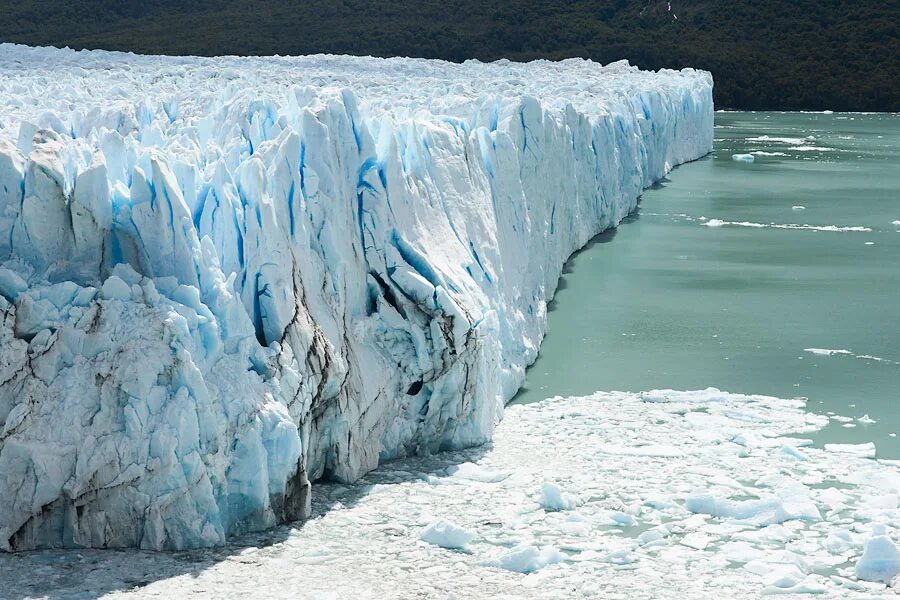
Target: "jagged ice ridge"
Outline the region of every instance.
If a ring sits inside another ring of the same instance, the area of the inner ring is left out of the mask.
[[[454,64],[436,61],[319,56],[288,58],[178,58],[34,48],[0,44],[0,547],[10,550],[49,546],[182,548],[222,544],[226,537],[309,515],[309,482],[322,477],[352,481],[387,459],[485,443],[536,354],[546,326],[546,312],[565,259],[601,230],[614,226],[634,208],[640,192],[676,165],[710,152],[714,133],[710,74],[692,70],[644,73],[622,62],[603,67],[589,61]]]

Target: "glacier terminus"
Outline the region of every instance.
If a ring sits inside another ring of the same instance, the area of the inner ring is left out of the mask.
[[[341,57],[179,58],[1,45],[0,50],[0,547],[8,551],[44,547],[129,547],[179,549],[224,544],[226,537],[309,516],[310,481],[354,481],[385,460],[485,443],[534,359],[546,328],[547,308],[565,260],[596,234],[619,223],[635,206],[640,193],[676,165],[708,154],[713,140],[712,77],[701,70],[642,72],[624,62],[604,66],[580,59],[522,64]]]

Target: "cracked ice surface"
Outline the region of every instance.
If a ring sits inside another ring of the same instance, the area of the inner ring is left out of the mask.
[[[484,443],[534,359],[546,325],[546,308],[566,257],[599,231],[615,225],[633,208],[640,191],[676,165],[712,150],[711,76],[697,71],[643,73],[621,62],[605,67],[586,61],[486,64],[319,56],[294,58],[172,58],[34,48],[0,44],[0,546],[9,550],[45,546],[135,546],[173,549],[221,544],[227,537],[309,514],[309,481],[324,476],[350,482],[389,458]]]
[[[774,594],[814,594],[835,599],[890,597],[900,582],[898,542],[900,477],[899,461],[879,460],[812,447],[803,436],[826,425],[827,417],[805,412],[804,401],[732,394],[710,389],[693,392],[601,393],[510,408],[496,430],[492,446],[391,462],[352,485],[321,484],[313,491],[315,517],[294,529],[286,527],[244,537],[228,548],[172,554],[49,551],[0,556],[0,578],[24,597],[51,592],[69,598],[110,594],[123,597],[312,598],[758,598]],[[575,501],[563,509],[542,507],[548,481]],[[434,543],[448,541],[448,533],[464,536],[464,550],[445,550]],[[437,522],[444,534],[428,540]]]

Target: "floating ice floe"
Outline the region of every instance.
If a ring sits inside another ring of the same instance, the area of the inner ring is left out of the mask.
[[[740,162],[754,162],[754,156],[751,154],[732,154],[732,160]]]
[[[578,499],[567,493],[558,485],[552,482],[544,482],[541,488],[539,504],[546,510],[551,511],[559,511],[568,510],[577,507],[580,503]]]
[[[863,554],[855,566],[855,575],[860,579],[871,581],[878,581],[890,584],[900,572],[900,551],[892,540],[886,535],[884,526],[880,525],[872,529],[872,535],[866,542]]]
[[[822,356],[845,355],[849,355],[851,356],[855,355],[850,351],[845,349],[836,349],[814,348],[807,348],[803,351]]]
[[[725,226],[742,227],[762,229],[766,228],[796,230],[804,230],[834,232],[871,232],[872,228],[861,226],[844,226],[830,225],[820,226],[805,224],[796,224],[760,223],[743,221],[739,222],[710,218],[703,225],[710,227],[721,227]]]
[[[688,496],[685,501],[685,507],[691,512],[753,523],[761,526],[781,523],[794,520],[805,520],[816,521],[822,518],[816,506],[809,498],[808,491],[802,488],[784,488],[780,494],[755,500],[734,501],[705,494]]]
[[[775,136],[763,135],[761,136],[757,136],[746,138],[746,141],[753,142],[765,142],[780,143],[795,146],[801,146],[806,144],[811,141],[815,140],[814,136],[810,136],[803,138],[779,137]]]
[[[449,521],[442,519],[433,523],[426,528],[420,536],[423,541],[446,549],[465,549],[475,536],[471,532]]]
[[[863,360],[891,364],[898,364],[898,362],[881,357],[864,354],[860,355],[846,349],[809,348],[807,348],[803,351],[820,356],[847,356]]]
[[[824,444],[825,450],[834,453],[850,455],[861,458],[875,458],[877,454],[877,450],[875,444],[871,442],[859,444]]]
[[[550,546],[539,547],[528,545],[522,545],[494,560],[485,562],[485,566],[496,566],[508,570],[526,574],[534,572],[549,565],[553,565],[562,562],[563,556],[558,549]]]

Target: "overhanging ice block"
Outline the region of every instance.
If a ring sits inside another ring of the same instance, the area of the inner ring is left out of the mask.
[[[309,482],[324,476],[351,481],[388,458],[484,443],[535,357],[546,326],[546,309],[566,258],[598,232],[615,225],[634,208],[640,191],[676,165],[710,152],[713,132],[712,79],[697,70],[642,72],[622,62],[604,66],[584,60],[516,64],[317,56],[289,58],[173,58],[0,45],[0,49],[0,546],[8,550],[50,546],[139,546],[156,550],[222,544],[227,537],[309,514]]]

